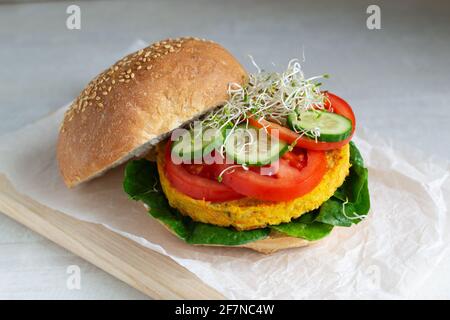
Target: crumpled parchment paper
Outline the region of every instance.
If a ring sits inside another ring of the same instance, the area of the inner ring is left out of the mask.
[[[407,298],[424,282],[439,262],[449,251],[449,226],[447,215],[450,204],[450,164],[446,161],[425,155],[418,151],[406,149],[359,127],[354,140],[361,152],[369,169],[369,185],[372,207],[367,219],[352,228],[335,228],[330,236],[309,247],[282,251],[271,255],[262,255],[245,249],[202,247],[190,246],[177,239],[149,216],[141,204],[128,199],[122,188],[123,166],[112,170],[104,176],[72,190],[67,189],[60,178],[55,157],[55,148],[59,124],[66,106],[45,118],[18,131],[0,137],[0,173],[5,174],[18,191],[46,205],[78,219],[101,224],[145,246],[168,256],[194,273],[203,281],[229,298],[261,299],[280,298],[284,299],[383,298]]]

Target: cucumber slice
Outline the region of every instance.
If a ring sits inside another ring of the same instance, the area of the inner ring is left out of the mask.
[[[225,142],[225,149],[227,156],[233,159],[237,164],[241,164],[255,166],[260,166],[267,165],[279,159],[289,149],[289,145],[283,141],[274,139],[262,129],[259,129],[252,126],[240,125],[235,128],[235,129],[228,137]]]
[[[292,113],[288,116],[288,124],[291,129],[298,132],[298,131],[305,132],[305,135],[314,139],[313,131],[317,130],[320,134],[317,138],[318,141],[335,142],[341,141],[346,139],[351,135],[352,129],[352,122],[347,118],[337,114],[321,110],[310,111],[307,111],[299,115]]]
[[[172,153],[178,157],[184,160],[188,160],[199,159],[209,154],[218,147],[223,144],[224,138],[224,131],[216,129],[209,128],[204,131],[193,129],[189,130],[179,137],[172,145]]]

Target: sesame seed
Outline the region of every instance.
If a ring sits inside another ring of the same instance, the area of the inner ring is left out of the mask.
[[[155,43],[149,47],[141,49],[123,58],[107,69],[101,74],[92,80],[84,90],[80,98],[78,98],[69,110],[65,121],[71,121],[72,117],[80,115],[86,119],[86,115],[81,115],[87,107],[94,104],[102,108],[104,107],[104,98],[101,96],[106,96],[109,94],[116,83],[129,83],[132,79],[136,79],[137,70],[141,70],[145,68],[147,70],[152,70],[152,60],[178,51],[177,49],[182,47],[182,43],[191,39],[200,40],[200,38],[184,38],[168,39]],[[153,77],[158,78],[162,76],[156,73]],[[117,72],[116,76],[113,75]]]

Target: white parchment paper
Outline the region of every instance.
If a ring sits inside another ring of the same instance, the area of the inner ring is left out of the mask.
[[[5,174],[18,191],[46,205],[78,219],[101,224],[145,246],[168,256],[194,273],[206,283],[228,297],[253,299],[272,298],[296,299],[305,298],[406,298],[414,292],[431,273],[444,255],[449,253],[449,225],[447,217],[450,200],[450,163],[398,145],[360,128],[354,140],[361,152],[369,169],[369,185],[372,207],[368,218],[356,226],[349,228],[335,228],[331,235],[318,243],[306,248],[286,250],[266,256],[245,249],[198,247],[187,245],[170,234],[158,223],[148,216],[142,205],[127,198],[122,189],[123,167],[112,170],[104,176],[72,190],[66,189],[59,175],[55,157],[55,148],[59,124],[66,106],[45,118],[18,131],[0,137],[0,174]]]
[[[128,199],[122,189],[123,167],[117,168],[100,178],[72,190],[66,189],[59,175],[55,158],[55,146],[59,124],[63,115],[63,108],[55,113],[14,133],[0,137],[0,172],[5,174],[18,190],[43,204],[79,219],[101,224],[134,240],[147,247],[169,256],[228,297],[233,298],[392,298],[405,297],[424,281],[449,248],[447,215],[450,196],[449,163],[423,155],[418,152],[407,151],[368,132],[359,130],[358,136],[354,139],[362,153],[369,169],[369,186],[371,194],[372,208],[368,218],[356,226],[349,228],[336,228],[331,235],[315,245],[306,248],[289,250],[266,256],[243,249],[195,247],[183,243],[170,234],[147,214],[142,205]]]

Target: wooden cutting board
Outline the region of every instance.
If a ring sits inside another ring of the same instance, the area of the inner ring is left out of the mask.
[[[142,246],[135,242],[109,230],[100,225],[75,219],[63,213],[49,208],[19,193],[8,180],[5,175],[0,174],[0,211],[43,236],[81,257],[147,295],[156,299],[224,299],[223,295],[205,284],[192,273],[169,258]]]

